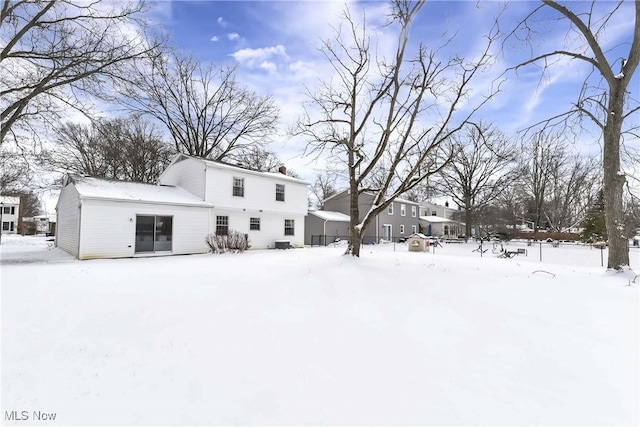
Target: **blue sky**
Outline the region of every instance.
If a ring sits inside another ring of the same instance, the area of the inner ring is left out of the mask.
[[[318,50],[320,40],[331,37],[331,27],[340,24],[340,16],[347,6],[342,1],[162,1],[154,4],[154,16],[169,35],[172,46],[191,52],[200,59],[218,64],[236,64],[238,81],[262,94],[274,96],[281,110],[282,130],[271,146],[288,165],[305,177],[313,176],[311,159],[300,159],[303,143],[287,138],[286,129],[300,113],[300,105],[307,100],[304,94],[304,86],[311,86],[329,73],[328,65]],[[539,68],[532,66],[508,74],[501,93],[482,110],[478,117],[491,122],[509,134],[543,119],[568,109],[589,70],[586,66],[577,62],[564,61],[554,67],[549,75],[543,76]],[[429,46],[439,47],[444,33],[457,36],[444,53],[471,57],[477,54],[497,12],[505,5],[501,2],[447,1],[427,1],[412,29],[412,42],[423,41]],[[392,28],[385,27],[388,3],[380,1],[353,2],[347,4],[355,18],[366,14],[369,28],[376,30],[376,40],[382,52],[389,50],[394,41]],[[479,78],[477,85],[479,90],[501,74],[505,68],[527,58],[532,53],[526,44],[513,40],[503,45],[495,45],[496,63],[493,69]],[[540,52],[548,46],[556,48],[577,43],[568,35],[566,22],[549,20],[555,16],[550,12],[539,16],[541,28],[534,41],[534,49]],[[516,1],[509,4],[501,19],[501,30],[508,32],[517,20],[538,6],[539,2]],[[630,38],[632,25],[624,12],[610,23],[606,41],[611,48]],[[599,150],[595,139],[585,135],[578,149],[594,153]],[[608,7],[612,2],[600,2],[600,7]],[[610,57],[615,58],[615,48]]]

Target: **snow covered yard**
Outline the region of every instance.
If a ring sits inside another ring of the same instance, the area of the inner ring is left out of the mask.
[[[360,261],[341,256],[343,247],[253,252],[234,255],[203,255],[112,260],[77,261],[56,249],[49,250],[43,238],[4,237],[0,248],[2,292],[2,412],[6,425],[32,424],[34,412],[56,413],[56,420],[45,425],[137,424],[224,425],[248,424],[383,425],[550,425],[637,425],[639,421],[639,349],[638,284],[628,285],[633,273],[608,274],[599,266],[600,254],[585,247],[567,246],[544,250],[542,263],[533,247],[526,258],[498,259],[490,250],[480,259],[472,244],[448,245],[434,253],[409,253],[403,244],[364,247]],[[6,411],[27,411],[29,422],[6,420]]]

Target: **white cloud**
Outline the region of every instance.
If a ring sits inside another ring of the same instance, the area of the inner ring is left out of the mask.
[[[277,70],[277,66],[275,63],[268,61],[263,61],[260,65],[259,67],[269,72],[274,72]]]
[[[210,41],[215,42],[219,41],[219,37],[217,36],[212,36],[210,40]]]
[[[239,34],[234,32],[235,33],[228,33],[227,36],[228,40],[234,41],[232,40],[238,40],[240,38]]]
[[[226,28],[228,24],[227,23],[223,18],[224,17],[219,17],[217,20],[217,22],[221,27]]]
[[[262,48],[253,49],[249,48],[242,49],[230,54],[234,59],[240,63],[252,66],[259,62],[261,63],[272,57],[280,57],[287,59],[288,57],[286,53],[285,47],[281,45],[273,46]]]

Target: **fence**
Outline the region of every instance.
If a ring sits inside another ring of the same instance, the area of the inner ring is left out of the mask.
[[[311,247],[316,246],[327,246],[337,244],[341,242],[348,242],[350,236],[346,235],[342,236],[332,235],[312,235],[310,243]],[[364,236],[362,239],[362,244],[365,245],[380,243],[380,238],[376,239],[376,236]],[[404,236],[405,237],[396,237],[389,239],[384,240],[385,242],[396,243],[401,243],[405,242],[408,237]]]

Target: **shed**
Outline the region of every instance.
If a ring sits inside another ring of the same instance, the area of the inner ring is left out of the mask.
[[[429,252],[429,237],[421,233],[415,233],[408,237],[407,242],[409,251],[420,252]]]
[[[55,245],[81,259],[206,253],[209,249],[205,241],[213,207],[187,191],[178,187],[116,181],[86,177],[66,177],[56,208],[58,220]]]

